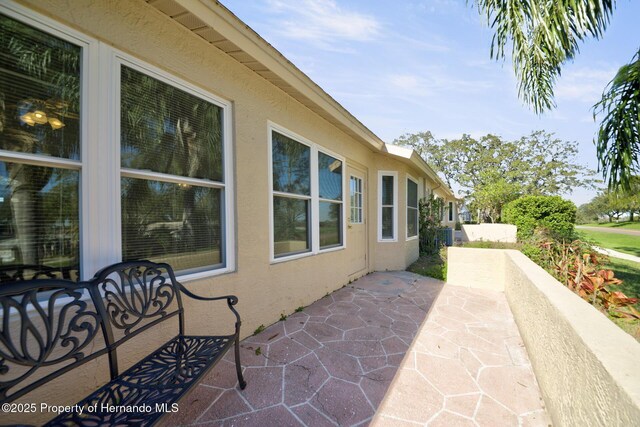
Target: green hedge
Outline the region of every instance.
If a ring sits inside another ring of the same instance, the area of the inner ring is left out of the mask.
[[[518,229],[517,233],[519,241],[525,240],[533,235],[534,231],[538,228],[546,228],[559,239],[571,239],[573,234],[577,208],[573,203],[558,196],[524,196],[505,205],[502,212],[502,218],[504,222],[516,225]]]

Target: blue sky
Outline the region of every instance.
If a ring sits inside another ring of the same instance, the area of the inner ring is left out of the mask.
[[[640,18],[640,1],[620,0],[605,36],[600,40],[591,40],[581,45],[580,53],[573,62],[566,64],[555,91],[557,109],[538,117],[518,99],[515,78],[510,60],[497,62],[490,60],[489,51],[492,33],[474,8],[467,6],[465,0],[386,1],[382,0],[223,0],[223,4],[256,31],[382,139],[390,143],[401,134],[429,130],[438,138],[455,138],[467,133],[477,137],[491,132],[513,140],[538,129],[554,132],[558,138],[579,142],[579,162],[595,170],[597,165],[593,140],[597,127],[592,117],[591,108],[619,67],[629,61],[640,45],[640,34],[637,23]],[[579,189],[567,197],[579,204],[589,201],[596,191]]]

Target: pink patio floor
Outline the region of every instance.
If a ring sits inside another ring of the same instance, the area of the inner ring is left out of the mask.
[[[376,419],[377,425],[440,422],[451,425],[461,421],[476,425],[518,425],[519,421],[546,426],[547,422],[537,384],[503,294],[474,291],[445,285],[441,282],[406,272],[387,272],[370,274],[318,301],[242,342],[241,356],[247,387],[244,391],[238,390],[232,352],[188,395],[180,401],[180,411],[164,420],[163,425],[251,426],[364,426],[370,424],[384,398],[384,403]],[[407,393],[423,406],[404,402]],[[417,369],[414,361],[416,352],[423,352]],[[437,301],[428,322],[426,316],[437,297]],[[406,380],[413,376],[416,381],[413,389]],[[513,391],[521,397],[514,406]],[[400,371],[392,389],[388,387]],[[411,346],[410,357],[404,358]]]

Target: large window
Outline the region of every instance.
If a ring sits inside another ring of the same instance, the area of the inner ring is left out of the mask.
[[[163,71],[20,6],[0,4],[0,281],[16,278],[46,277],[89,278],[101,267],[122,260],[148,259],[167,262],[185,279],[220,273],[234,268],[233,249],[232,173],[229,104]]]
[[[342,168],[342,161],[322,152],[318,152],[319,213],[319,245],[321,249],[333,247],[338,247],[342,245]]]
[[[311,251],[311,244],[310,212],[311,206],[311,148],[277,132],[272,131],[272,171],[273,193],[273,225],[274,255],[277,257]]]
[[[407,179],[407,238],[414,238],[418,236],[418,185],[416,181],[409,177]]]
[[[0,13],[0,266],[0,281],[20,277],[27,279],[34,277],[64,277],[77,280],[80,266],[80,234],[79,195],[81,168],[81,76],[82,48],[56,36],[41,31]]]
[[[270,130],[272,199],[272,259],[286,259],[344,246],[343,171],[343,161],[320,147],[284,129],[271,125]]]
[[[378,178],[378,199],[379,203],[378,228],[378,241],[397,241],[397,172],[390,172],[380,171]]]
[[[148,259],[170,263],[176,270],[186,272],[212,269],[224,265],[223,230],[224,217],[222,209],[225,187],[223,169],[223,109],[217,105],[122,64],[121,69],[121,136],[120,142],[122,174],[121,182],[122,242],[122,260]]]

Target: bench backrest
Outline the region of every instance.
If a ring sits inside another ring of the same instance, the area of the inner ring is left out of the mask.
[[[10,402],[61,375],[101,355],[109,354],[110,374],[113,379],[119,374],[116,350],[118,346],[151,327],[176,316],[179,316],[179,332],[184,334],[184,320],[179,285],[170,266],[146,261],[134,261],[115,264],[99,271],[91,281],[78,283],[61,279],[40,279],[0,284],[0,402]]]

